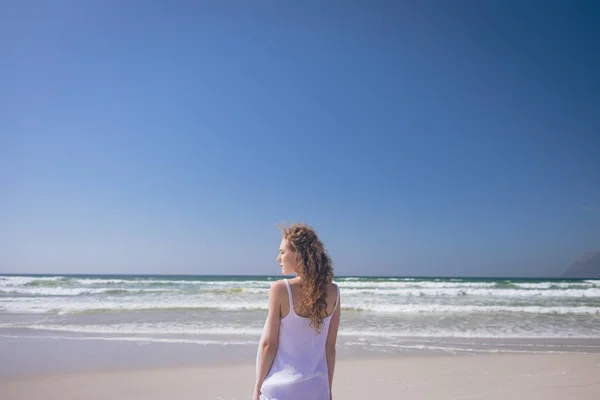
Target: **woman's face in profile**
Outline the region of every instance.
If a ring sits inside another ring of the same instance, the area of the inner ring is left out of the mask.
[[[280,245],[279,252],[277,259],[278,263],[279,263],[282,270],[282,275],[289,275],[295,273],[296,262],[295,255],[293,251],[289,247],[287,240],[283,239]]]

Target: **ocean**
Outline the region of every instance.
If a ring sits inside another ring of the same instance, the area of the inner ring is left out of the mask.
[[[600,280],[556,279],[372,277],[336,277],[335,281],[341,289],[342,317],[338,340],[338,351],[394,354],[415,352],[464,354],[516,352],[600,352]],[[62,275],[0,275],[0,340],[39,341],[102,341],[131,342],[144,345],[156,343],[195,346],[256,347],[267,313],[269,287],[279,276]]]

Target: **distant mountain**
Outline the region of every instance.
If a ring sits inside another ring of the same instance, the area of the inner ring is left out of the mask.
[[[567,271],[566,270],[562,277],[569,278],[600,278],[600,251],[597,252],[587,253],[582,259],[577,261],[571,265]]]

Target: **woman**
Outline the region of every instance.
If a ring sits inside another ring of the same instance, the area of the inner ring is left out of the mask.
[[[304,224],[295,224],[284,230],[277,260],[284,275],[296,274],[292,280],[283,279],[272,284],[269,296],[269,312],[259,346],[257,357],[257,379],[254,394],[254,400],[307,400],[330,400],[335,363],[335,349],[341,310],[338,287],[332,283],[333,273],[332,263],[323,245],[312,228]]]

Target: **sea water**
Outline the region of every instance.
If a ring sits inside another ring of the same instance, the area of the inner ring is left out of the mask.
[[[412,352],[447,353],[548,352],[600,352],[600,280],[558,279],[360,277],[336,277],[335,281],[341,289],[342,317],[338,340],[338,352],[359,351],[392,354]],[[267,314],[269,287],[278,277],[271,276],[69,275],[0,275],[0,340],[38,341],[105,341],[144,344],[175,344],[191,346],[256,346]]]

